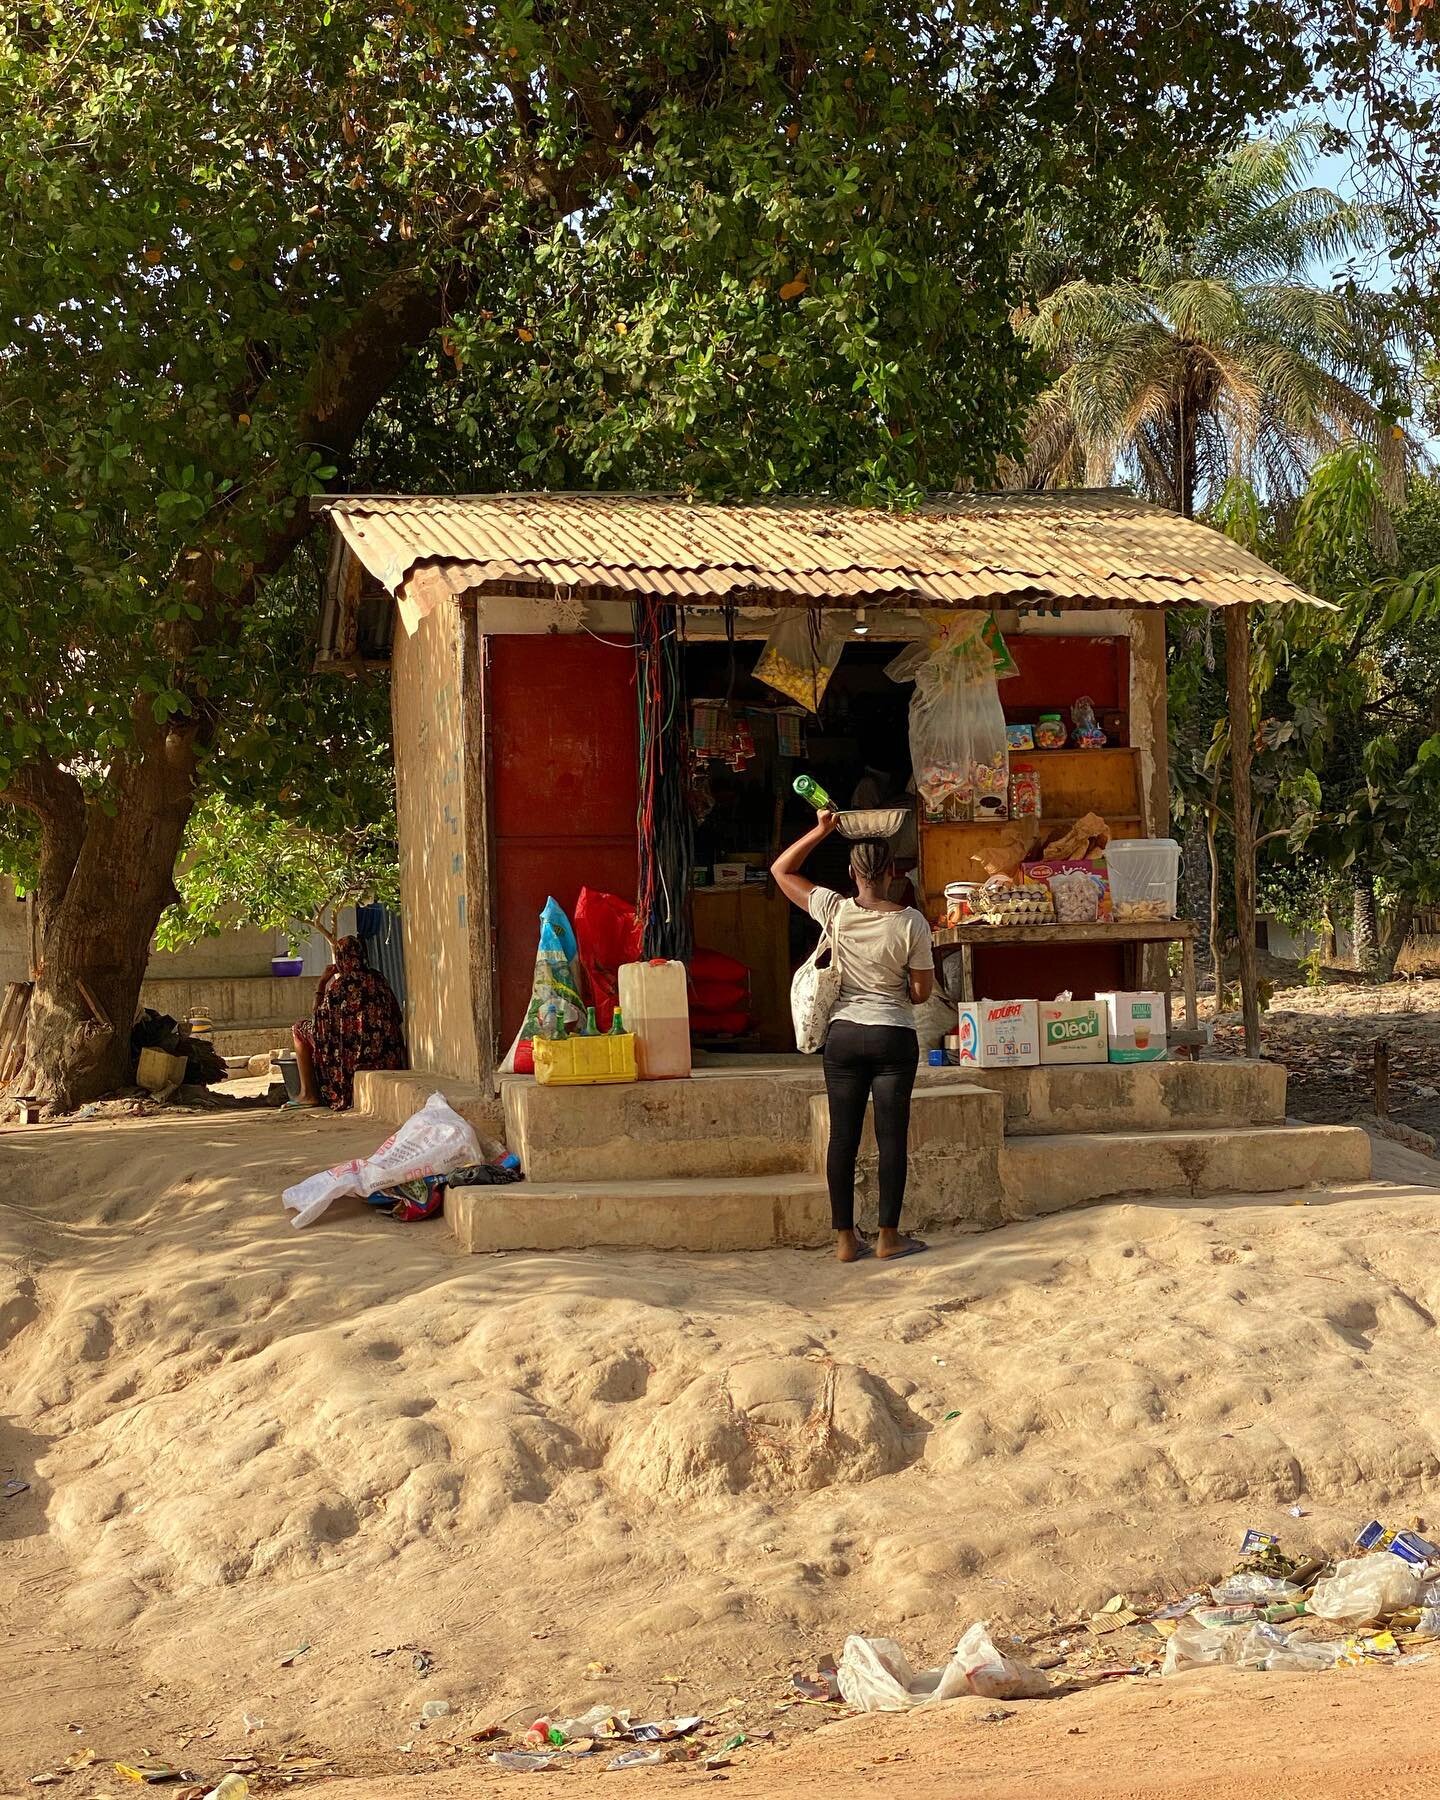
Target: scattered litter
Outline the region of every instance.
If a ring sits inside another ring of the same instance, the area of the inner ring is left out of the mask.
[[[1098,1636],[1107,1635],[1137,1622],[1139,1614],[1127,1608],[1119,1611],[1106,1610],[1092,1616],[1087,1622],[1087,1630],[1093,1635]]]
[[[40,1786],[58,1784],[63,1778],[62,1773],[52,1772],[40,1772],[30,1777],[31,1784]]]
[[[960,1410],[954,1410],[943,1415],[942,1422],[949,1422],[963,1416]]]
[[[652,1743],[667,1742],[690,1734],[705,1722],[702,1716],[689,1716],[665,1721],[643,1723],[632,1727],[630,1734],[637,1743]]]
[[[17,1478],[11,1478],[5,1480],[0,1490],[0,1495],[7,1499],[15,1497],[28,1490],[30,1485],[27,1481]]]
[[[265,1730],[265,1720],[254,1718],[247,1713],[242,1713],[242,1718],[244,1734],[247,1735]]]
[[[961,1639],[947,1667],[916,1673],[898,1644],[891,1639],[848,1637],[839,1663],[839,1685],[843,1698],[861,1711],[899,1711],[951,1699],[964,1694],[979,1694],[992,1699],[1036,1698],[1051,1692],[1044,1673],[1019,1663],[998,1651],[989,1636],[986,1623],[973,1624]]]
[[[412,1666],[416,1674],[422,1678],[428,1675],[433,1667],[433,1660],[428,1652],[416,1650],[412,1658]]]
[[[1331,1623],[1362,1625],[1387,1617],[1393,1612],[1418,1604],[1423,1585],[1413,1569],[1402,1559],[1381,1553],[1341,1560],[1333,1576],[1318,1583],[1308,1604],[1310,1613]]]
[[[204,1796],[204,1800],[244,1800],[250,1791],[248,1781],[241,1775],[232,1772],[225,1775],[217,1785]]]
[[[670,1753],[662,1747],[647,1748],[637,1746],[621,1752],[612,1758],[604,1765],[607,1772],[639,1767],[656,1766],[669,1760]]]
[[[419,1722],[423,1725],[431,1721],[449,1716],[453,1709],[450,1701],[442,1699],[429,1699],[422,1704]]]
[[[531,1753],[519,1751],[497,1751],[490,1754],[489,1761],[497,1766],[510,1772],[531,1773],[555,1769],[559,1766],[560,1760],[555,1754]]]
[[[831,1676],[808,1677],[795,1672],[791,1678],[791,1686],[801,1697],[812,1700],[827,1701],[840,1700],[840,1694],[837,1677]]]
[[[307,1642],[302,1642],[293,1649],[282,1655],[279,1661],[279,1667],[289,1667],[309,1652],[312,1646]]]
[[[1308,1516],[1305,1510],[1298,1505],[1292,1505],[1288,1510],[1291,1517],[1298,1519]]]
[[[138,1761],[134,1763],[125,1763],[117,1761],[113,1765],[115,1772],[123,1778],[138,1784],[160,1784],[184,1779],[179,1769],[160,1762]]]
[[[292,1226],[309,1226],[339,1196],[363,1197],[396,1184],[482,1162],[482,1152],[473,1128],[448,1103],[439,1090],[366,1160],[354,1159],[318,1173],[286,1189],[281,1196],[284,1207],[295,1212]]]
[[[1128,1609],[1128,1602],[1126,1596],[1117,1594],[1106,1601],[1100,1610],[1105,1613],[1117,1613]]]

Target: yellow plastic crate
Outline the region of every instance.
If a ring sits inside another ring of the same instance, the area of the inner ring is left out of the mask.
[[[635,1082],[638,1075],[634,1034],[624,1033],[612,1035],[579,1036],[558,1040],[537,1038],[532,1041],[536,1081],[548,1085],[578,1085]]]

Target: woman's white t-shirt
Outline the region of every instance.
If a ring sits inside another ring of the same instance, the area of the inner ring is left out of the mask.
[[[808,911],[823,928],[831,930],[837,945],[841,981],[839,999],[830,1020],[915,1029],[909,991],[908,970],[933,970],[934,964],[930,926],[915,907],[887,913],[868,909],[830,889],[816,885],[809,898]]]

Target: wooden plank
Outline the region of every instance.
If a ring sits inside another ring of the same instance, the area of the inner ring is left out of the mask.
[[[1229,714],[1232,809],[1235,843],[1234,887],[1242,1006],[1247,1056],[1255,1057],[1260,1053],[1260,1025],[1256,950],[1255,833],[1251,790],[1252,726],[1250,694],[1250,607],[1238,605],[1225,608],[1227,701]]]
[[[30,983],[7,983],[3,1002],[0,1006],[0,1086],[12,1082],[20,1073],[24,1063],[28,1014],[33,989]]]
[[[1189,920],[1166,921],[1112,921],[1080,924],[972,925],[936,928],[933,935],[936,946],[1089,943],[1131,944],[1140,943],[1193,942],[1197,927]]]

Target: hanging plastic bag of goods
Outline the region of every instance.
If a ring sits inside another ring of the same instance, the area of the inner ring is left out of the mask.
[[[816,715],[844,647],[847,635],[835,623],[826,620],[822,613],[798,608],[782,613],[772,629],[754,669],[754,677]]]
[[[913,671],[915,686],[909,713],[910,746],[916,787],[926,819],[960,821],[1008,816],[1008,750],[1005,720],[997,685],[997,671],[1014,672],[1015,667],[991,618],[973,614],[950,616]]]

